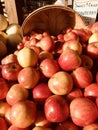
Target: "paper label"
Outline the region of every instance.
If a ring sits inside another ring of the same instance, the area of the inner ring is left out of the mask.
[[[77,12],[82,16],[83,16],[84,20],[87,25],[92,24],[95,22],[98,8],[98,0],[74,0],[73,7],[73,9]]]

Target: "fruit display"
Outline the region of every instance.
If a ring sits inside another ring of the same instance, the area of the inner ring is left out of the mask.
[[[98,129],[98,22],[96,22],[91,25],[79,28],[74,28],[71,26],[67,28],[66,27],[59,33],[53,36],[49,31],[51,30],[33,30],[28,34],[22,35],[22,33],[19,25],[14,24],[12,25],[8,25],[7,29],[2,30],[2,36],[6,34],[7,40],[4,39],[4,37],[0,37],[2,39],[0,45],[3,49],[2,41],[7,48],[7,52],[1,57],[0,62],[0,130],[93,130]],[[12,47],[14,49],[11,51]]]
[[[50,35],[49,31],[35,30],[37,31],[32,30],[29,35],[23,36],[21,42],[18,43],[14,52],[6,55],[1,59],[0,68],[0,117],[1,129],[6,130],[11,130],[15,129],[20,130],[63,130],[67,129],[78,130],[90,130],[98,129],[98,46],[98,36],[96,35],[98,32],[98,22],[95,23],[84,28],[70,28],[62,30],[62,32],[57,35]]]

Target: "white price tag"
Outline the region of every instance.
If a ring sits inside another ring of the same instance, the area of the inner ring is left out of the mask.
[[[73,7],[73,9],[77,12],[82,16],[83,16],[84,20],[85,21],[87,25],[92,24],[95,22],[98,8],[98,0],[74,0]]]

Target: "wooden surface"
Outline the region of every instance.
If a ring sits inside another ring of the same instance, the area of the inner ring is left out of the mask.
[[[5,10],[7,13],[9,23],[18,23],[18,18],[16,6],[15,0],[5,0]]]

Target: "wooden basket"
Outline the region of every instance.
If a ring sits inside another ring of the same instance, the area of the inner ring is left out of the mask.
[[[63,29],[66,29],[71,27],[74,28],[81,28],[86,26],[85,22],[83,20],[79,14],[75,12],[72,8],[63,6],[61,5],[46,5],[48,6],[44,6],[39,8],[35,10],[27,16],[25,20],[23,21],[22,28],[23,36],[28,34],[33,30],[39,30],[37,29],[44,31],[48,30],[50,33],[50,34],[55,36],[56,35],[63,31]]]

